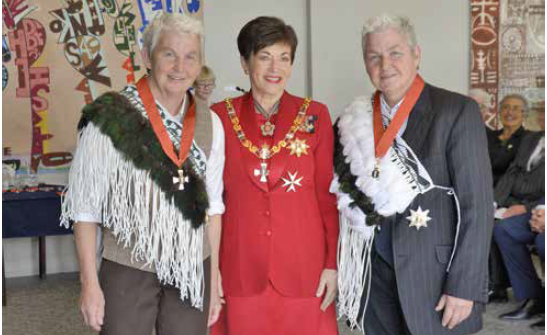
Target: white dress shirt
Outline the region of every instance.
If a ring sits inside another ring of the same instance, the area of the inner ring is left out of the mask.
[[[385,125],[389,125],[395,116],[396,113],[404,100],[404,98],[400,101],[394,106],[390,107],[385,99],[383,94],[381,94],[381,111],[383,119],[383,121]],[[399,130],[398,135],[402,137],[407,126],[408,118],[407,118]]]

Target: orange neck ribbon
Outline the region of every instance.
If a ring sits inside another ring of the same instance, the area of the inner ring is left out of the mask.
[[[177,155],[173,144],[162,121],[160,113],[156,104],[148,83],[147,77],[145,76],[138,81],[136,85],[152,127],[165,153],[173,162],[176,166],[180,169],[187,158],[191,147],[194,136],[196,120],[196,106],[191,94],[190,96],[190,106],[184,117],[183,124],[183,128],[178,156]]]
[[[394,118],[385,131],[383,125],[382,118],[380,97],[381,91],[376,91],[374,96],[373,119],[374,138],[375,148],[375,155],[376,159],[383,158],[393,143],[396,136],[402,126],[407,119],[411,111],[414,107],[425,85],[423,79],[417,74],[405,97],[403,102],[397,111]]]

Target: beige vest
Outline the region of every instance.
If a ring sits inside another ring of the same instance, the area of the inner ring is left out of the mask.
[[[123,243],[118,244],[116,238],[110,229],[102,227],[103,247],[103,258],[120,264],[150,272],[156,272],[153,265],[145,266],[146,262],[142,260],[140,261],[131,260],[131,252],[134,245],[132,242],[128,247],[124,247]],[[196,99],[196,125],[194,139],[199,146],[209,159],[212,145],[212,120],[208,104],[200,99]],[[203,243],[203,260],[207,259],[211,253],[210,244],[206,229],[205,228]]]

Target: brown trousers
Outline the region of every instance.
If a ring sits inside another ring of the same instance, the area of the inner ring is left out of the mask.
[[[205,284],[204,307],[203,312],[192,307],[189,301],[181,301],[179,290],[174,286],[161,284],[154,273],[143,271],[103,259],[99,275],[100,282],[105,298],[105,317],[101,335],[151,335],[154,327],[157,335],[203,335],[207,333],[207,324],[210,289],[210,259],[204,261],[204,277]]]

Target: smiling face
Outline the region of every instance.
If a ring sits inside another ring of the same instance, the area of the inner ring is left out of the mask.
[[[210,79],[206,80],[198,80],[195,85],[195,95],[199,98],[203,100],[208,100],[216,86],[215,81],[214,79]]]
[[[201,68],[200,40],[198,36],[194,34],[180,33],[170,30],[162,31],[156,45],[151,54],[151,57],[148,56],[148,50],[143,49],[143,59],[145,64],[151,71],[149,83],[153,92],[157,91],[160,96],[154,97],[160,100],[163,98],[182,98],[185,93],[194,82],[200,72]]]
[[[522,125],[524,116],[525,106],[522,100],[515,98],[506,98],[500,106],[500,116],[501,122],[504,127],[518,128]]]
[[[391,106],[395,105],[405,96],[413,81],[416,75],[420,60],[420,49],[418,46],[411,48],[405,35],[392,28],[375,33],[366,34],[364,58],[367,72],[374,86],[383,93],[386,100]]]
[[[251,88],[255,97],[262,97],[270,99],[279,99],[283,93],[287,81],[290,77],[292,72],[292,68],[291,49],[289,45],[282,43],[277,43],[264,48],[253,54],[251,54],[248,61],[241,57],[241,63],[243,68],[249,75],[251,84]]]

